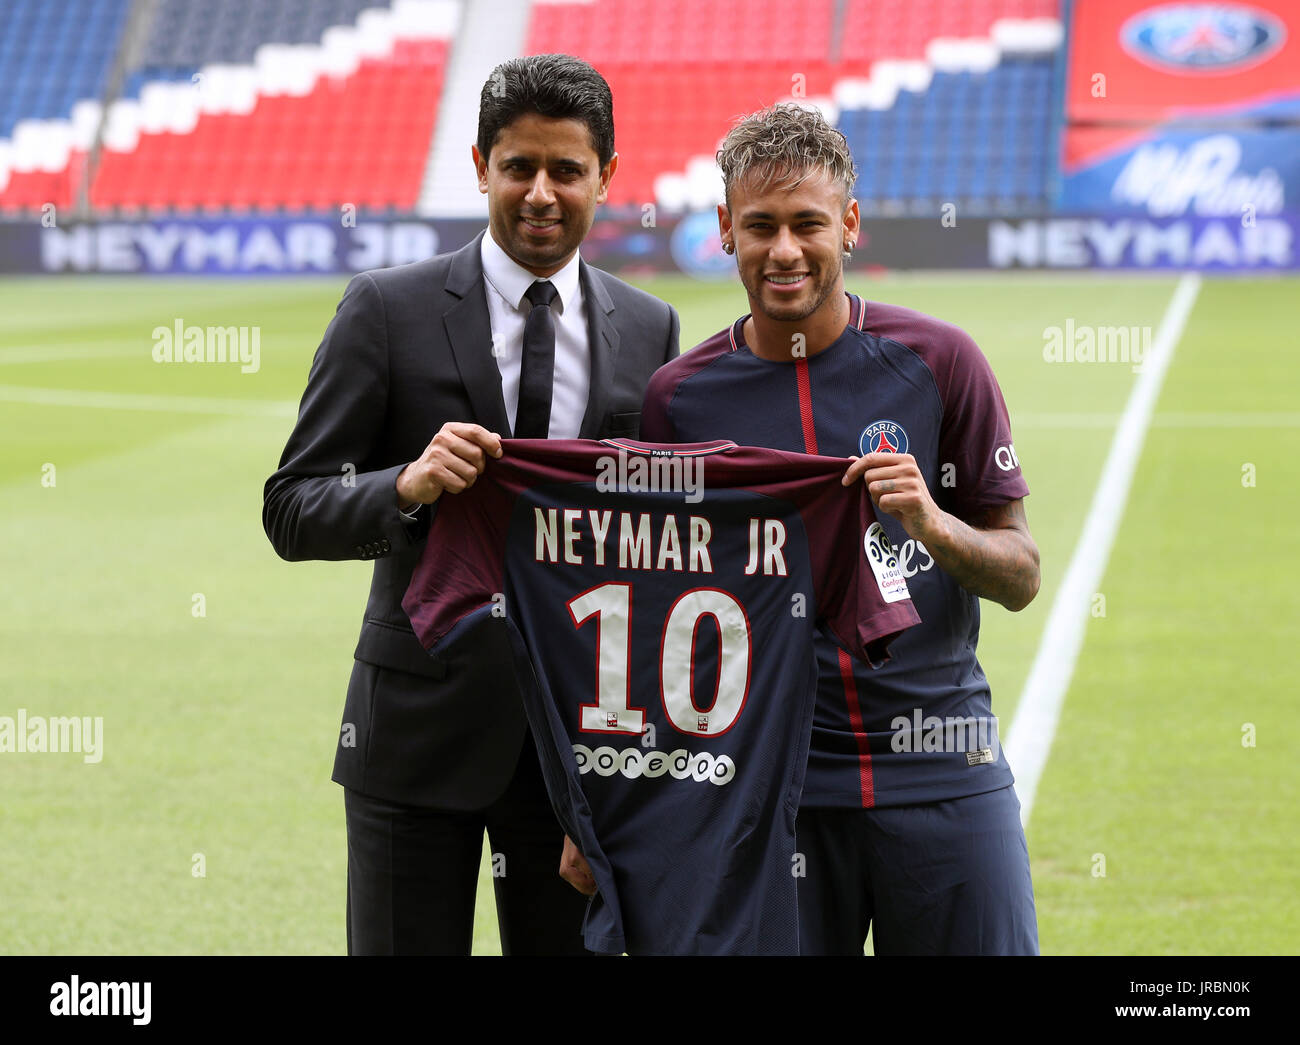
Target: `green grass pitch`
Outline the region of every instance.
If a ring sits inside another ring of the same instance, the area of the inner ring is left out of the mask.
[[[343,953],[345,840],[341,790],[329,780],[346,681],[369,580],[369,563],[281,563],[260,529],[261,492],[287,437],[312,355],[346,281],[131,279],[10,280],[0,285],[0,537],[5,581],[0,601],[0,715],[103,717],[103,761],[67,754],[0,752],[0,954]],[[1300,936],[1293,849],[1300,827],[1294,669],[1300,557],[1291,530],[1300,500],[1300,389],[1291,328],[1297,281],[1206,281],[1163,386],[1102,587],[1104,615],[1092,616],[1028,832],[1045,953],[1212,954],[1296,952]],[[1157,327],[1173,291],[1174,278],[953,274],[850,281],[864,296],[919,308],[965,326],[990,357],[1012,411],[1016,448],[1032,490],[1026,508],[1043,556],[1043,588],[1034,604],[1017,616],[985,604],[981,654],[1004,728],[1010,721],[1136,374],[1125,364],[1046,363],[1043,329],[1064,324]],[[225,364],[155,364],[150,331],[181,318],[186,324],[260,327],[261,362],[255,374]],[[644,284],[681,310],[684,346],[702,340],[745,310],[740,286],[661,278]],[[474,945],[479,954],[498,949],[486,861]]]

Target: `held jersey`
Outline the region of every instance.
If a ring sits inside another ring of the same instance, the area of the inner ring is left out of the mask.
[[[776,363],[754,355],[743,342],[743,319],[656,372],[648,388],[642,418],[642,437],[668,443],[720,439],[839,457],[884,451],[913,454],[937,505],[965,521],[1028,493],[1014,448],[1005,403],[989,364],[970,337],[956,327],[908,309],[863,301],[849,294],[850,322],[841,336],[824,350],[804,359]],[[818,696],[802,803],[806,807],[870,807],[940,801],[1002,788],[1014,780],[1000,744],[987,681],[977,658],[979,601],[939,568],[923,544],[910,538],[899,522],[882,514],[880,520],[896,552],[922,623],[901,636],[891,649],[891,662],[876,671],[864,671],[832,644],[817,638]]]
[[[865,491],[840,484],[847,461],[718,443],[664,448],[614,440],[510,440],[468,491],[440,499],[425,551],[403,602],[422,645],[431,650],[473,627],[505,627],[511,636],[526,709],[557,818],[587,859],[598,886],[584,926],[587,948],[602,953],[663,954],[798,953],[794,823],[806,760],[816,681],[812,636],[819,624],[859,658],[879,664],[893,636],[918,621],[907,588]]]

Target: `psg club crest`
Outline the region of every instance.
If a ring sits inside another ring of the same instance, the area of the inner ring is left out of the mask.
[[[1235,72],[1265,60],[1281,46],[1286,36],[1285,25],[1271,13],[1241,4],[1203,4],[1170,4],[1149,8],[1131,17],[1120,29],[1120,41],[1125,50],[1144,63],[1161,70],[1197,73],[1220,73]]]
[[[877,453],[894,453],[903,454],[909,452],[909,440],[904,428],[896,422],[888,420],[877,420],[868,425],[861,434],[859,445],[860,454]]]

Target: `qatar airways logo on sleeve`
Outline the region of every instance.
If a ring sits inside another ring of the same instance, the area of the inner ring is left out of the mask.
[[[1163,71],[1210,74],[1236,73],[1265,60],[1276,53],[1286,39],[1286,29],[1283,23],[1269,12],[1241,4],[1167,4],[1142,11],[1127,20],[1120,29],[1120,43],[1126,51],[1143,63]]]

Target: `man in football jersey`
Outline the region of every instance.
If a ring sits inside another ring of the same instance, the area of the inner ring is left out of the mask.
[[[950,324],[907,309],[862,300],[844,290],[843,265],[860,236],[854,165],[845,139],[818,114],[790,103],[755,113],[732,128],[718,154],[727,197],[718,209],[723,250],[735,255],[751,313],[659,370],[650,383],[643,411],[642,438],[662,442],[720,440],[855,459],[843,482],[865,482],[897,555],[922,622],[894,642],[891,661],[874,671],[857,664],[828,639],[817,639],[819,682],[809,761],[796,829],[807,872],[799,882],[801,953],[861,954],[870,929],[877,954],[1037,953],[1037,930],[1027,851],[1010,769],[998,741],[989,688],[976,656],[980,597],[1018,612],[1034,598],[1039,586],[1039,556],[1022,507],[1028,490],[1015,454],[1004,400],[987,361],[969,336]]]

